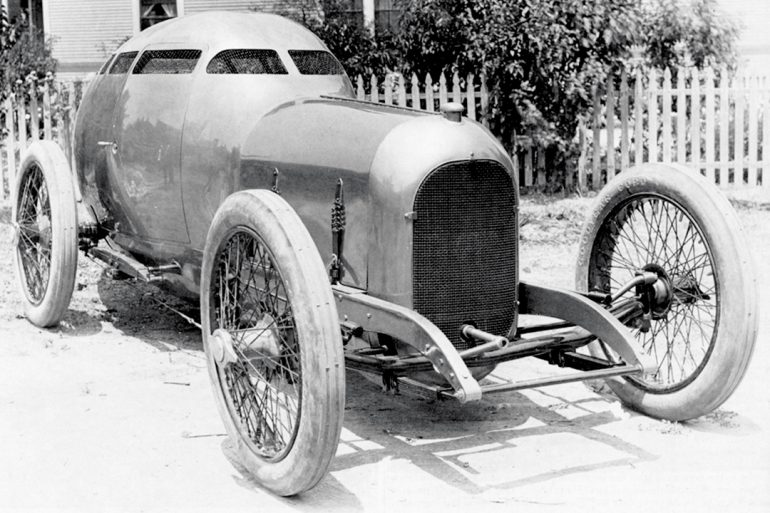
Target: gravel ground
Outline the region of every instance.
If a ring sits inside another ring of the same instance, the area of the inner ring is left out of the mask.
[[[0,436],[0,511],[56,510],[89,511],[547,511],[770,511],[770,388],[766,386],[770,359],[770,323],[767,318],[769,273],[760,273],[763,317],[754,358],[739,389],[717,412],[689,423],[660,422],[626,410],[610,395],[599,395],[580,383],[492,396],[472,405],[438,402],[412,394],[388,395],[357,374],[349,371],[345,425],[338,453],[326,478],[312,491],[293,499],[276,498],[258,487],[234,462],[212,399],[198,332],[179,317],[158,307],[150,296],[169,298],[153,288],[109,281],[96,263],[80,258],[76,290],[66,318],[56,330],[38,330],[22,318],[11,264],[8,213],[3,211],[0,226]],[[577,238],[590,198],[525,198],[522,211],[521,278],[571,288]],[[734,202],[751,236],[751,248],[763,272],[770,252],[770,210],[764,196],[742,195]],[[545,374],[553,370],[527,361],[502,365],[495,374],[520,377]],[[194,308],[177,301],[175,305],[193,314]]]

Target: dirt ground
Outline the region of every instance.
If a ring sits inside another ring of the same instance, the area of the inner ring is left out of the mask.
[[[626,410],[612,396],[598,395],[581,383],[497,395],[469,405],[433,401],[414,394],[388,395],[357,374],[349,371],[343,437],[328,476],[315,489],[297,498],[280,499],[262,490],[235,464],[211,395],[199,333],[178,316],[159,307],[150,297],[168,297],[149,287],[109,281],[96,263],[80,258],[76,290],[66,318],[56,330],[39,330],[23,319],[13,274],[7,210],[0,224],[0,511],[57,510],[88,511],[421,511],[612,511],[653,512],[770,511],[770,333],[767,261],[770,253],[770,203],[743,198],[735,203],[750,235],[750,247],[761,269],[761,328],[753,360],[739,389],[717,412],[689,423],[660,422]],[[591,199],[527,198],[522,208],[521,278],[571,288],[579,225]],[[533,362],[515,362],[494,371],[501,376],[533,376],[554,371]],[[191,307],[174,303],[192,314]]]

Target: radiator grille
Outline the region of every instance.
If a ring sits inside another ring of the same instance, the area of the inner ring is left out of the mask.
[[[426,178],[417,192],[414,208],[416,215],[413,231],[413,304],[415,309],[438,326],[459,350],[469,347],[458,335],[461,322],[472,321],[481,329],[497,335],[505,335],[515,321],[516,311],[517,222],[515,205],[516,197],[511,179],[504,168],[494,161],[466,161],[447,164],[436,169]]]

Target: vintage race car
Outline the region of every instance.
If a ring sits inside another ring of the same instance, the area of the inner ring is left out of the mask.
[[[88,88],[77,115],[73,171],[60,148],[52,142],[33,143],[23,160],[14,187],[15,242],[19,280],[29,320],[39,326],[56,326],[68,307],[73,290],[78,249],[112,266],[114,276],[164,283],[182,295],[200,297],[200,324],[209,372],[221,417],[244,465],[266,488],[285,496],[309,489],[323,477],[337,448],[345,403],[345,367],[381,375],[386,389],[408,383],[438,397],[470,402],[489,394],[586,379],[605,379],[626,406],[661,419],[686,420],[708,413],[723,403],[738,385],[750,359],[757,329],[756,283],[742,231],[727,201],[694,171],[656,163],[623,172],[603,189],[588,219],[577,256],[576,291],[558,290],[520,281],[518,272],[519,190],[510,157],[485,127],[461,116],[462,106],[449,103],[437,114],[355,100],[349,79],[319,38],[292,21],[268,14],[209,13],[176,19],[153,27],[121,45]],[[540,379],[491,384],[483,378],[502,362],[530,356],[576,371]],[[519,314],[548,316],[538,323],[519,324]]]

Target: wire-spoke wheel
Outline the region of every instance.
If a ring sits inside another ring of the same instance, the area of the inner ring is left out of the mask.
[[[32,323],[42,328],[58,324],[68,307],[73,292],[77,262],[77,233],[76,202],[70,169],[60,147],[49,141],[39,141],[30,146],[21,164],[14,188],[13,217],[16,273],[24,301],[25,314]]]
[[[685,420],[708,413],[724,402],[738,385],[750,360],[757,329],[756,288],[754,273],[738,220],[728,202],[704,179],[681,167],[657,164],[625,172],[607,186],[599,196],[584,232],[578,258],[577,289],[613,293],[641,270],[659,274],[657,299],[647,298],[645,317],[636,319],[630,325],[642,352],[652,359],[655,367],[642,377],[628,377],[609,381],[611,388],[630,407],[657,417],[673,420]],[[589,348],[595,356],[618,359],[604,343],[594,343]],[[632,290],[625,294],[631,298],[637,291]]]
[[[201,313],[205,347],[211,379],[220,412],[242,463],[264,486],[281,495],[292,495],[309,489],[322,478],[337,448],[344,407],[344,366],[338,317],[326,272],[314,243],[294,211],[280,197],[269,191],[243,191],[230,196],[217,212],[207,238],[201,281]]]

